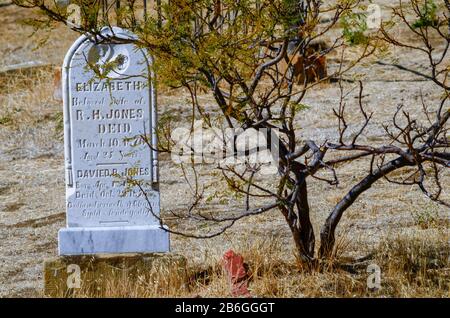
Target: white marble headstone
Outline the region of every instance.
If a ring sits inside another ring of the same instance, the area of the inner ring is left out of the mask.
[[[59,255],[74,255],[110,253],[162,252],[169,251],[169,233],[161,229],[155,215],[159,215],[160,208],[157,153],[151,149],[156,143],[156,100],[150,68],[152,59],[146,51],[126,42],[126,39],[134,39],[134,35],[125,30],[116,27],[103,29],[101,38],[95,41],[87,36],[82,36],[72,45],[65,58],[62,72],[64,112],[67,227],[58,231]],[[136,180],[145,188],[147,199],[137,187],[127,187],[126,178]],[[146,136],[151,148],[140,136]],[[110,38],[123,39],[124,41],[115,41]]]

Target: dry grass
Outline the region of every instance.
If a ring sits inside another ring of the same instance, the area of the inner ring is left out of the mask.
[[[332,261],[310,271],[300,266],[295,257],[289,231],[279,212],[275,211],[240,221],[222,237],[207,241],[192,240],[175,236],[171,237],[173,250],[189,259],[186,270],[191,278],[185,287],[176,271],[156,271],[145,273],[133,280],[119,271],[112,273],[101,287],[84,286],[75,293],[75,297],[230,297],[230,292],[227,279],[221,269],[221,257],[228,247],[243,255],[252,273],[250,288],[253,295],[265,297],[373,297],[449,297],[449,211],[434,203],[430,203],[417,188],[400,187],[381,181],[359,198],[345,214],[338,229],[339,241]],[[0,74],[0,238],[4,243],[0,248],[1,258],[4,262],[0,271],[0,295],[24,295],[27,290],[38,290],[41,285],[41,264],[44,258],[56,254],[56,229],[63,227],[64,191],[63,151],[61,135],[62,105],[53,100],[53,67],[42,67],[24,71]],[[400,101],[415,115],[420,116],[419,89],[427,93],[425,97],[431,108],[437,105],[441,92],[428,82],[409,82],[411,75],[384,68],[367,66],[360,71],[368,75],[364,101],[370,111],[374,111],[374,125],[368,130],[367,140],[379,143],[385,142],[380,124],[390,122],[392,113]],[[18,26],[17,22],[23,11],[9,6],[5,15],[0,17],[6,28],[0,44],[0,66],[36,59],[60,66],[65,53],[76,36],[60,29],[50,37],[57,41],[37,52],[32,50],[35,40],[26,37],[31,31]],[[326,85],[306,96],[305,103],[314,107],[301,114],[298,120],[299,138],[332,139],[336,129],[336,122],[330,114],[336,104],[337,86]],[[340,185],[335,188],[314,179],[309,183],[311,214],[316,233],[332,208],[358,179],[367,173],[367,161],[359,160],[351,166],[339,168]],[[183,210],[190,201],[190,193],[177,168],[168,158],[161,156],[161,207],[166,210]],[[187,92],[159,88],[159,112],[179,113],[180,121],[186,120],[189,108]],[[367,266],[373,262],[381,268],[381,289],[373,292],[367,288]],[[443,199],[449,200],[450,173],[442,178]],[[416,55],[401,51],[405,61],[419,64],[425,62]],[[240,208],[231,199],[229,204],[207,207],[212,210]],[[212,113],[213,98],[205,95],[199,99]],[[358,106],[350,94],[348,107],[350,112]],[[357,258],[376,252],[374,258],[361,262]],[[398,83],[386,85],[385,79],[399,79]],[[205,173],[205,184],[215,181],[210,175]],[[409,173],[406,169],[395,173],[398,178]],[[37,220],[43,220],[42,225],[33,226]]]
[[[381,182],[348,211],[342,223],[333,259],[328,263],[310,270],[301,267],[294,256],[291,245],[286,245],[286,240],[275,237],[263,240],[267,229],[279,215],[257,217],[248,221],[257,226],[252,233],[257,239],[231,242],[234,249],[243,255],[250,268],[251,275],[250,290],[253,295],[265,297],[449,297],[449,264],[448,213],[439,206],[417,199],[417,193],[405,192],[400,188]],[[113,272],[99,285],[85,285],[71,296],[80,297],[231,297],[227,279],[220,266],[220,256],[224,251],[217,242],[211,244],[217,251],[205,261],[191,263],[185,269],[191,278],[186,285],[175,271],[155,271],[144,273],[133,280],[119,271]],[[61,106],[51,98],[53,69],[49,68],[39,68],[27,73],[15,73],[5,78],[0,77],[3,93],[0,97],[0,118],[10,118],[4,122],[0,122],[0,132],[12,135],[16,143],[21,136],[21,132],[35,135],[39,141],[62,142],[58,135],[58,126],[61,122]],[[316,182],[310,184],[313,210],[322,212],[312,216],[317,226],[331,206],[336,203],[355,176],[364,173],[364,165],[358,166],[353,171],[342,169],[342,185],[334,190]],[[382,288],[376,292],[367,289],[367,266],[370,262],[377,264],[382,269]],[[376,258],[356,265],[353,256],[372,251],[375,245]],[[196,252],[190,250],[190,245],[180,247],[182,241],[175,236],[174,243],[178,251],[189,258]],[[409,230],[404,235],[395,231],[395,227],[411,230],[418,233],[417,237],[412,238]],[[235,234],[247,228],[249,223],[245,222],[236,226]],[[164,108],[172,107],[171,97],[166,97]],[[373,245],[371,233],[375,233],[380,244]],[[286,229],[282,237],[290,236]],[[374,231],[383,228],[392,230]],[[182,185],[174,183],[175,188]]]
[[[5,72],[0,74],[0,88],[2,92],[0,96],[0,123],[3,125],[8,125],[18,129],[31,125],[38,125],[44,121],[49,120],[53,120],[62,110],[53,98],[53,68],[50,66],[41,66],[27,69]]]
[[[253,241],[233,243],[233,248],[244,256],[251,272],[250,290],[253,295],[263,297],[449,297],[448,232],[448,219],[441,217],[439,212],[447,213],[439,206],[411,199],[416,194],[406,193],[401,189],[381,182],[349,210],[344,219],[334,257],[330,262],[310,271],[301,267],[290,251],[293,247],[278,238],[263,240],[259,238]],[[14,134],[8,140],[16,142],[24,136],[33,135],[40,141],[52,143],[59,139],[61,118],[61,107],[52,98],[52,68],[39,68],[27,73],[19,72],[0,79],[3,93],[0,97],[0,127],[3,134]],[[144,273],[133,280],[119,271],[113,272],[99,285],[85,285],[71,296],[76,297],[230,297],[230,290],[226,276],[221,270],[219,253],[204,262],[195,262],[186,268],[191,278],[187,285],[182,281],[176,271],[156,271]],[[359,255],[368,249],[359,243],[370,245],[371,236],[367,234],[373,228],[387,228],[396,212],[403,214],[396,226],[401,228],[409,226],[405,220],[412,219],[413,231],[419,231],[420,235],[416,238],[386,233],[382,234],[383,242],[377,246],[375,260],[355,265],[351,255]],[[316,198],[312,203],[314,211],[324,211],[318,215],[312,215],[316,224],[320,224],[325,212],[338,201],[353,177],[364,172],[362,165],[354,171],[342,170],[342,187],[331,190],[318,183],[311,183],[311,197]],[[382,270],[382,289],[377,291],[367,289],[367,264],[376,263]],[[272,218],[263,217],[249,220],[253,224],[259,224],[254,234],[261,238]],[[193,253],[186,247],[177,250],[188,257]],[[361,236],[354,239],[341,234],[346,232]],[[237,227],[236,233],[246,227],[247,223]],[[356,231],[350,226],[354,223],[361,227]],[[166,97],[169,103],[171,97]]]
[[[351,260],[347,257],[336,255],[333,262],[308,270],[300,266],[293,256],[287,260],[282,252],[281,241],[274,237],[269,240],[257,240],[250,245],[244,245],[239,249],[248,265],[251,278],[249,286],[252,295],[260,297],[450,297],[450,272],[448,242],[448,234],[442,229],[438,229],[426,236],[405,236],[382,242],[375,251],[374,257],[364,261]],[[109,275],[100,289],[83,286],[71,296],[78,297],[231,297],[227,278],[221,267],[221,260],[217,259],[210,267],[192,266],[185,268],[190,278],[187,285],[181,280],[175,268],[171,271],[154,271],[144,274],[133,280],[119,272]],[[381,270],[381,288],[377,290],[368,288],[367,282],[369,275],[366,268],[371,264],[377,264]]]
[[[77,298],[92,297],[98,298],[103,297],[111,297],[120,298],[131,297],[135,298],[162,297],[178,297],[187,295],[189,287],[186,282],[186,271],[188,270],[185,262],[176,261],[168,266],[164,263],[160,263],[144,268],[138,267],[137,269],[132,266],[128,268],[109,266],[105,264],[92,266],[96,266],[97,274],[90,270],[81,275],[87,279],[83,280],[79,289],[69,289],[65,293],[61,292],[55,296],[60,297],[79,297]],[[102,274],[98,274],[98,267],[101,267]]]
[[[45,156],[52,156],[60,151],[60,143],[63,139],[63,124],[62,107],[53,97],[54,86],[53,82],[54,66],[50,65],[0,73],[0,126],[0,151],[12,159],[25,158],[35,158]]]

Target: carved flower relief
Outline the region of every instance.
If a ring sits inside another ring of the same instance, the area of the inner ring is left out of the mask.
[[[125,75],[125,73],[130,64],[129,52],[124,45],[100,44],[95,44],[91,46],[88,52],[87,61],[90,68],[101,78],[116,78]]]

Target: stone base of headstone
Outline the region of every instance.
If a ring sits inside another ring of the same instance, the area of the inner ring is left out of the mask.
[[[123,226],[119,227],[69,227],[60,229],[58,235],[59,255],[80,255],[93,254],[116,253],[143,253],[168,252],[170,248],[169,237],[169,233],[158,226]]]
[[[163,296],[169,289],[182,291],[187,289],[188,278],[186,257],[172,253],[149,253],[147,254],[131,254],[67,256],[61,256],[50,259],[44,260],[44,295],[48,297],[139,297],[146,296],[145,290],[149,290],[153,296],[160,291]]]

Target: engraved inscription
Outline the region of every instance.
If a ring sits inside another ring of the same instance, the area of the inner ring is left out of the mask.
[[[154,113],[151,96],[152,90],[149,79],[149,59],[147,53],[135,48],[130,44],[96,44],[86,39],[74,53],[65,70],[66,74],[65,122],[66,142],[70,144],[66,149],[66,167],[68,171],[66,207],[69,226],[107,226],[158,224],[152,213],[159,213],[159,192],[152,189],[153,172],[153,153],[141,136],[147,136],[152,133],[152,117]],[[138,188],[128,188],[124,178],[132,178],[141,182],[148,194],[148,202]],[[108,78],[99,79],[96,72],[92,69],[92,64]],[[111,70],[107,67],[111,64],[116,65]]]

